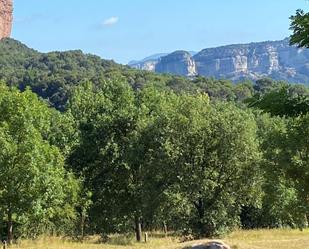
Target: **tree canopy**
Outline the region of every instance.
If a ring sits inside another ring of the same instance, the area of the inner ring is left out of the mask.
[[[141,241],[142,231],[161,229],[195,237],[212,237],[228,232],[235,228],[305,227],[308,222],[309,207],[308,164],[308,121],[309,91],[308,87],[270,79],[260,79],[255,82],[246,81],[236,84],[226,80],[200,77],[190,79],[135,70],[78,51],[42,53],[32,50],[14,40],[7,39],[0,41],[0,78],[7,82],[0,84],[0,230],[2,238],[7,237],[10,242],[15,238],[25,237],[30,238],[46,233],[78,236],[82,239],[87,235],[100,234],[106,240],[110,234],[135,232],[137,240]]]
[[[290,38],[290,43],[293,45],[298,45],[299,47],[303,47],[308,48],[309,46],[309,13],[305,13],[304,11],[299,9],[300,10],[297,10],[295,15],[291,16],[290,21],[291,19],[291,24],[290,29],[291,29],[293,33]]]
[[[1,202],[0,207],[1,217],[7,222],[8,236],[8,240],[10,244],[13,239],[13,225],[16,224],[18,229],[18,234],[34,236],[47,229],[61,229],[66,222],[71,222],[75,217],[75,207],[78,197],[79,183],[72,174],[65,169],[64,164],[64,158],[59,149],[48,141],[51,134],[51,125],[52,113],[45,103],[40,101],[37,96],[28,90],[22,93],[15,89],[11,90],[2,84],[0,87],[0,142],[1,146],[0,155],[0,194]]]

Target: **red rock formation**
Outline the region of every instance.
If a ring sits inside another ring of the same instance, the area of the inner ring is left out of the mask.
[[[11,33],[11,32],[13,17],[12,12],[13,14],[13,0],[0,0],[0,39],[8,37],[10,37]]]

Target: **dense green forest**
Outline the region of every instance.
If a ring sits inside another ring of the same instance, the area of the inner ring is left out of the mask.
[[[246,229],[283,227],[302,228],[308,225],[309,209],[309,88],[302,85],[296,85],[264,79],[253,82],[246,81],[235,84],[229,81],[198,77],[190,79],[135,70],[79,51],[39,53],[12,39],[5,39],[0,42],[0,175],[0,220],[1,236],[10,242],[15,238],[34,238],[42,234],[63,234],[82,238],[87,235],[99,234],[106,240],[109,234],[135,232],[137,240],[141,239],[141,231],[160,229],[194,237],[211,237],[226,233],[238,227]]]
[[[104,60],[97,56],[85,54],[80,51],[57,52],[47,53],[40,53],[29,48],[19,42],[12,39],[3,39],[0,43],[0,78],[10,85],[23,90],[28,86],[37,94],[48,101],[51,105],[59,110],[64,110],[68,99],[74,87],[86,81],[90,81],[96,85],[105,80],[120,80],[129,84],[134,90],[143,88],[145,85],[154,84],[158,88],[180,92],[194,93],[199,92],[206,92],[211,98],[240,101],[253,95],[253,86],[251,82],[242,82],[236,85],[229,81],[225,80],[206,79],[202,77],[198,77],[192,80],[182,77],[167,75],[162,75],[144,71],[134,70],[128,67],[117,64],[112,61]]]

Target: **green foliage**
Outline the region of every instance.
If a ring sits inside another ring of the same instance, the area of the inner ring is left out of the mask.
[[[125,206],[125,201],[129,196],[124,190],[129,187],[129,169],[125,158],[125,153],[124,149],[129,145],[131,133],[135,126],[134,117],[133,93],[129,86],[120,82],[102,82],[99,88],[95,89],[91,84],[87,83],[77,88],[70,102],[70,108],[80,130],[80,144],[74,150],[70,158],[70,163],[73,169],[76,173],[85,177],[85,184],[93,193],[94,205],[93,203],[92,212],[96,213],[89,219],[93,218],[93,226],[100,225],[104,230],[100,232],[116,231],[126,224],[119,224],[119,219],[124,217],[130,210],[130,206]]]
[[[0,78],[12,86],[16,86],[22,90],[29,86],[33,91],[59,109],[63,110],[71,88],[74,86],[87,79],[92,79],[115,67],[122,68],[122,66],[118,65],[111,61],[101,60],[98,56],[84,54],[80,51],[58,52],[54,52],[43,54],[28,48],[22,44],[11,39],[5,39],[0,41],[0,64],[2,69],[0,73]]]
[[[167,164],[172,167],[175,180],[170,189],[178,191],[174,195],[178,194],[187,206],[187,218],[184,228],[197,235],[206,236],[213,236],[227,231],[237,224],[241,205],[245,204],[250,195],[254,193],[253,188],[258,188],[257,179],[259,170],[257,165],[259,154],[255,136],[255,122],[253,116],[231,105],[223,105],[209,106],[196,98],[187,100],[183,98],[171,119],[165,126],[167,137],[163,145],[164,151],[167,155]]]
[[[104,228],[104,232],[117,232],[126,231],[136,216],[150,226],[158,225],[158,217],[163,220],[170,220],[169,215],[163,215],[162,210],[174,202],[170,197],[179,197],[181,202],[186,202],[187,216],[184,222],[196,234],[211,236],[230,228],[237,223],[240,207],[254,191],[245,185],[255,186],[258,170],[257,163],[259,155],[258,148],[255,138],[255,121],[251,114],[232,105],[210,105],[208,96],[204,94],[193,95],[181,94],[177,95],[171,92],[159,91],[151,86],[135,93],[122,82],[104,82],[95,89],[89,83],[77,89],[70,102],[70,108],[81,130],[81,143],[75,149],[69,161],[74,169],[85,176],[87,187],[93,191],[94,205],[91,211],[92,221],[98,227]]]
[[[70,225],[75,216],[75,206],[78,196],[79,184],[71,173],[67,172],[64,167],[64,159],[58,148],[50,144],[48,140],[51,126],[51,119],[52,115],[49,108],[32,93],[28,90],[22,93],[15,89],[8,89],[5,85],[0,85],[0,111],[1,115],[0,120],[0,176],[1,180],[0,185],[0,195],[1,201],[0,208],[1,220],[7,222],[9,227],[16,223],[17,230],[17,234],[25,236],[35,236],[44,232],[51,231],[60,231]]]
[[[0,79],[4,79],[12,88],[0,83],[0,222],[7,224],[4,228],[10,228],[13,224],[16,237],[32,237],[45,232],[72,234],[77,232],[81,240],[85,235],[99,233],[103,235],[132,232],[132,228],[155,229],[168,228],[177,232],[210,237],[224,233],[238,226],[249,228],[268,227],[303,227],[307,224],[309,189],[308,129],[309,125],[308,102],[309,91],[307,87],[269,79],[260,79],[254,84],[248,80],[234,85],[231,81],[199,77],[191,79],[136,70],[77,51],[44,53],[39,53],[11,39],[0,40]]]
[[[0,41],[0,79],[11,85],[23,90],[28,87],[34,92],[44,99],[55,108],[62,111],[66,109],[67,100],[69,99],[75,86],[79,85],[86,81],[90,81],[99,86],[100,82],[109,80],[114,81],[120,80],[129,84],[134,90],[143,88],[148,85],[154,85],[158,88],[163,89],[171,89],[177,93],[182,92],[190,93],[203,92],[207,92],[211,98],[215,99],[236,100],[241,100],[252,95],[252,88],[246,84],[241,87],[235,87],[231,81],[210,79],[199,77],[193,80],[177,76],[156,74],[151,72],[134,70],[128,67],[117,64],[112,61],[104,60],[97,56],[87,54],[83,54],[80,50],[75,51],[42,53],[38,52],[29,48],[17,41],[10,39],[4,39]]]
[[[306,154],[309,146],[307,138],[307,125],[306,121],[308,114],[308,89],[300,86],[295,86],[281,85],[278,89],[272,90],[257,98],[250,103],[251,107],[256,107],[274,116],[263,115],[258,118],[261,147],[263,154],[263,160],[262,167],[264,171],[264,178],[263,189],[264,195],[261,207],[245,211],[245,226],[252,227],[280,227],[284,226],[295,227],[303,227],[307,225],[308,201],[308,190],[306,186],[307,164]]]
[[[308,151],[309,147],[308,137],[309,133],[309,115],[307,114],[296,118],[289,121],[288,128],[287,141],[285,149],[285,157],[288,159],[284,162],[282,164],[287,173],[287,176],[292,179],[299,194],[301,198],[303,207],[308,209],[309,184],[309,177],[308,179],[309,171],[309,155]]]
[[[259,128],[259,134],[263,156],[262,166],[264,179],[263,182],[263,196],[261,209],[256,221],[260,227],[272,227],[270,228],[287,226],[294,227],[303,227],[306,222],[304,215],[305,211],[298,196],[297,191],[293,182],[287,175],[287,171],[285,167],[285,162],[288,158],[287,154],[288,147],[290,142],[286,139],[289,133],[288,126],[288,121],[289,120],[277,117],[271,117],[268,115],[261,115],[258,120]]]
[[[309,46],[309,35],[308,37],[309,31],[309,13],[306,13],[302,10],[297,10],[295,15],[291,16],[290,21],[291,19],[291,24],[290,28],[293,32],[293,33],[290,38],[290,41],[291,45],[297,45],[300,47],[304,47],[308,48]]]
[[[276,85],[278,86],[267,91],[263,95],[257,94],[253,97],[246,100],[250,107],[255,107],[260,109],[266,112],[276,116],[291,116],[296,117],[300,115],[305,114],[309,112],[309,93],[308,88],[301,88],[296,86],[284,85]]]

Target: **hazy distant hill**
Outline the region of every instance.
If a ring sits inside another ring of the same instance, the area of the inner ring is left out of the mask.
[[[130,64],[131,67],[162,73],[168,73],[185,76],[192,76],[199,75],[203,76],[229,79],[236,81],[247,79],[256,80],[265,77],[270,77],[277,80],[286,80],[290,82],[294,82],[309,83],[309,49],[302,49],[289,45],[289,40],[285,39],[280,41],[270,41],[246,44],[238,44],[205,49],[194,55],[189,52],[183,51],[177,51],[156,59],[144,60],[134,64]]]
[[[156,70],[155,68],[159,60],[164,57],[170,54],[168,53],[159,53],[147,57],[141,60],[134,60],[129,62],[128,65],[133,68],[137,69],[150,71],[155,72]],[[194,56],[198,52],[192,51],[187,52],[192,56]]]

